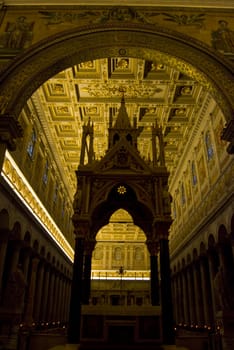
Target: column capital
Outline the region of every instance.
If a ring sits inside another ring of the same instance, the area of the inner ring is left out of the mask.
[[[168,239],[169,233],[169,229],[171,225],[172,221],[169,217],[168,219],[164,220],[161,220],[155,219],[153,225],[155,235],[159,240],[164,239]]]
[[[84,239],[89,236],[90,228],[90,223],[88,219],[84,219],[78,218],[78,217],[75,213],[72,218],[73,223],[74,227],[74,233],[77,239],[78,238],[82,238]]]
[[[0,143],[5,143],[8,149],[12,151],[16,149],[15,139],[23,136],[23,130],[16,118],[12,115],[6,114],[4,115],[0,115]]]
[[[158,255],[159,249],[159,242],[155,240],[147,239],[146,243],[151,256],[155,256]]]

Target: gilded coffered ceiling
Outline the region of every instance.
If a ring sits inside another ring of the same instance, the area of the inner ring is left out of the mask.
[[[86,62],[74,66],[60,73],[42,85],[32,97],[39,114],[44,130],[57,163],[66,179],[70,194],[74,193],[76,186],[75,171],[79,163],[82,129],[82,125],[90,119],[94,124],[95,154],[97,159],[103,156],[107,148],[108,124],[110,115],[115,120],[119,108],[122,95],[124,93],[127,110],[131,121],[136,117],[139,126],[143,126],[143,130],[139,138],[139,143],[138,147],[141,154],[145,159],[151,158],[151,125],[157,121],[162,126],[165,140],[166,164],[172,176],[182,156],[187,142],[195,129],[196,121],[208,96],[204,88],[191,78],[172,68],[166,66],[160,62],[152,62],[134,58],[124,57],[109,58]]]

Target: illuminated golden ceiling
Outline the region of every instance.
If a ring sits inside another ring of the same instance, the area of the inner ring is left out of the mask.
[[[127,110],[131,121],[136,116],[139,125],[144,127],[139,140],[139,151],[146,159],[151,157],[151,125],[157,121],[163,127],[166,157],[166,164],[172,176],[184,151],[187,142],[194,128],[204,102],[208,95],[204,88],[192,79],[176,70],[168,67],[160,62],[151,62],[140,59],[118,57],[116,58],[102,59],[79,64],[62,72],[46,82],[34,95],[33,99],[50,146],[54,153],[54,158],[68,182],[67,185],[70,193],[75,193],[76,186],[75,171],[79,163],[82,130],[82,126],[90,117],[94,125],[94,141],[95,154],[97,159],[104,155],[107,148],[108,124],[110,114],[115,120],[120,104],[121,97],[124,91]]]

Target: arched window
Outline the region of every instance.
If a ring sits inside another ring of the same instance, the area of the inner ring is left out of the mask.
[[[142,248],[138,247],[136,247],[135,252],[135,260],[138,261],[142,261],[143,257],[143,252]]]
[[[65,213],[66,203],[65,199],[63,199],[61,209],[61,215],[64,219]]]
[[[57,202],[58,194],[58,184],[56,184],[55,187],[54,191],[53,202],[56,203]]]
[[[31,138],[28,144],[27,151],[31,159],[33,158],[34,152],[36,141],[37,139],[35,130],[33,129],[32,133]]]
[[[182,182],[181,187],[181,204],[184,205],[185,205],[186,199],[185,194],[184,185]]]
[[[46,162],[43,175],[43,183],[46,185],[48,182],[48,177],[49,167],[49,163],[47,159]]]
[[[120,247],[116,247],[114,251],[114,259],[120,261],[122,257],[122,252]]]
[[[191,165],[192,180],[193,187],[194,186],[197,184],[197,177],[195,164],[194,160]]]
[[[214,152],[212,143],[210,133],[208,130],[205,135],[205,142],[206,146],[207,154],[208,161],[212,159],[214,155]]]

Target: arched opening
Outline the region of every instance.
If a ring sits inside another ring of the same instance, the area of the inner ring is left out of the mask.
[[[183,73],[194,76],[196,80],[208,88],[215,96],[228,120],[232,114],[233,102],[230,94],[232,82],[232,73],[229,66],[225,61],[221,55],[216,54],[207,47],[197,41],[178,33],[168,31],[161,28],[146,26],[139,24],[138,28],[121,24],[120,27],[97,26],[91,30],[85,28],[78,30],[72,30],[50,40],[46,40],[29,48],[26,52],[8,67],[1,75],[1,80],[0,80],[3,104],[2,105],[2,113],[12,113],[17,116],[20,112],[26,101],[38,87],[50,77],[72,65],[81,62],[109,56],[122,57],[146,57],[151,61],[157,61],[160,56],[160,62],[171,65],[177,65]],[[194,52],[190,56],[190,50]],[[23,68],[25,74],[21,74]],[[217,80],[219,83],[219,88],[217,85]]]
[[[99,229],[108,223],[111,216],[115,211],[121,208],[125,210],[132,216],[134,224],[140,227],[146,234],[151,231],[152,227],[153,218],[152,214],[146,206],[137,199],[136,194],[132,187],[128,185],[124,182],[117,182],[112,188],[109,192],[108,197],[101,204],[96,207],[92,214],[92,222],[93,224],[92,231],[97,233]]]
[[[138,227],[134,225],[132,217],[126,210],[119,209],[111,215],[108,224],[100,229],[96,236],[96,243],[92,258],[92,266],[91,301],[93,304],[128,305],[149,305],[150,301],[150,286],[149,282],[150,276],[150,264],[149,253],[146,244],[146,238],[144,232]]]

